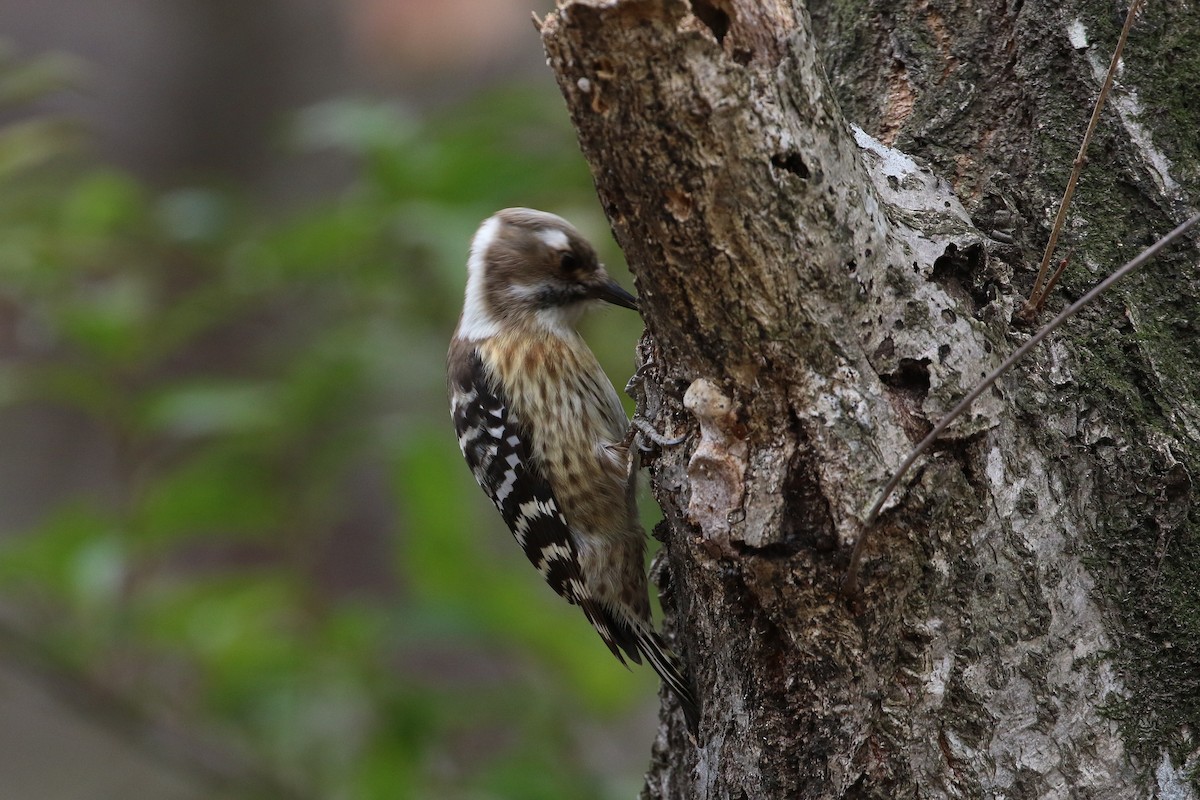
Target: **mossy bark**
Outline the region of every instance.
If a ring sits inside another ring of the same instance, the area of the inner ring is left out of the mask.
[[[1180,245],[1063,331],[953,429],[911,477],[873,535],[856,604],[839,599],[838,587],[861,514],[915,439],[1027,334],[1009,322],[1028,288],[1124,10],[1091,1],[1070,6],[840,3],[814,8],[753,0],[575,0],[546,17],[541,32],[613,229],[636,277],[646,319],[638,407],[657,428],[689,438],[647,459],[664,520],[666,568],[660,569],[677,649],[694,673],[705,711],[697,743],[690,742],[679,716],[667,709],[644,794],[653,798],[993,797],[1189,797],[1200,708],[1200,533],[1191,477],[1200,465],[1200,293],[1195,240]],[[1095,141],[1065,239],[1075,255],[1059,295],[1073,296],[1182,219],[1200,195],[1197,131],[1177,127],[1195,112],[1180,97],[1170,57],[1180,41],[1200,41],[1197,15],[1152,4],[1130,39],[1122,81]]]

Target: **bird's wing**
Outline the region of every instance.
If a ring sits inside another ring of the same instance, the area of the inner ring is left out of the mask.
[[[488,494],[524,552],[554,591],[571,603],[579,605],[613,654],[624,663],[621,650],[636,663],[641,663],[639,637],[626,621],[614,615],[593,598],[583,577],[576,543],[551,487],[530,455],[533,450],[530,428],[515,416],[497,380],[493,380],[475,347],[455,360],[450,378],[451,411],[461,450],[479,485]]]

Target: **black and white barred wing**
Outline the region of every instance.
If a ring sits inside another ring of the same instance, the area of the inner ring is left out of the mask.
[[[577,549],[566,519],[562,513],[549,484],[530,457],[529,433],[515,417],[498,388],[493,386],[477,353],[471,352],[468,357],[460,360],[451,377],[451,412],[461,450],[477,481],[493,502],[528,559],[536,567],[553,590],[571,603],[579,605],[616,657],[624,662],[615,640],[614,634],[609,615],[591,597],[582,576]],[[631,640],[625,648],[639,662]]]

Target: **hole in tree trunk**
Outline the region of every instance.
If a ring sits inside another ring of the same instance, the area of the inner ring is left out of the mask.
[[[897,370],[887,374],[880,375],[881,381],[890,388],[889,399],[898,416],[898,420],[912,441],[919,441],[933,427],[924,416],[922,407],[930,389],[929,360],[901,358]]]
[[[811,173],[809,169],[799,154],[794,152],[774,154],[771,158],[772,164],[778,168],[783,169],[794,174],[804,180],[809,179]]]
[[[728,12],[709,0],[692,0],[693,14],[712,31],[718,43],[721,45],[730,27],[730,17]]]

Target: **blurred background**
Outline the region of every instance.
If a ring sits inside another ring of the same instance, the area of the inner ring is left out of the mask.
[[[509,204],[541,207],[573,219],[629,287],[529,17],[553,5],[545,0],[0,0],[0,798],[19,800],[262,798],[609,798],[635,796],[656,727],[655,679],[648,669],[627,672],[610,656],[577,610],[557,600],[530,567],[461,462],[446,410],[442,362],[460,305],[469,237],[482,219]],[[637,316],[615,309],[589,317],[586,334],[619,388],[631,373]]]

